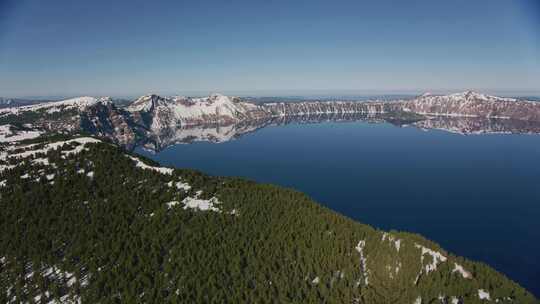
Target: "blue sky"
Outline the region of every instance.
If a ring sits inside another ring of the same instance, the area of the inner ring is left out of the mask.
[[[528,93],[540,91],[540,0],[493,0],[327,1],[256,1],[144,1],[0,0],[0,96],[108,95],[117,96],[131,96],[153,92],[163,94],[180,94],[216,92],[265,95],[310,92],[392,93],[396,92],[448,91],[471,89],[497,93]]]

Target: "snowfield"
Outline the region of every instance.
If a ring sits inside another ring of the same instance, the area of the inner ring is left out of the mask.
[[[85,109],[90,106],[100,103],[105,104],[111,103],[111,99],[108,97],[99,98],[84,96],[60,101],[48,102],[32,105],[0,109],[0,116],[4,115],[8,115],[12,114],[17,115],[24,112],[33,111],[45,111],[48,113],[53,113],[65,110],[77,109],[77,110],[81,111]]]
[[[12,126],[10,125],[0,125],[0,143],[9,143],[16,142],[29,139],[33,139],[38,137],[44,133],[41,131],[30,131],[22,130],[16,131],[12,130]]]
[[[135,157],[131,156],[128,155],[129,158],[135,162],[136,167],[140,168],[144,170],[150,170],[158,172],[162,174],[164,174],[171,175],[174,171],[174,169],[170,168],[161,167],[153,166],[148,165],[143,162],[139,159]]]

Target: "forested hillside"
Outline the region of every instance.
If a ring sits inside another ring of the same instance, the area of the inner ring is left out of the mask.
[[[457,257],[418,235],[399,232],[383,232],[340,215],[314,202],[306,195],[293,190],[234,178],[211,177],[192,170],[163,168],[149,160],[128,153],[114,145],[91,137],[58,137],[0,146],[0,303],[36,302],[129,303],[453,303],[539,303],[530,293],[486,265]]]

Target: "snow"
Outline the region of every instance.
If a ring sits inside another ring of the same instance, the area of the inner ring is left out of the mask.
[[[184,209],[195,209],[203,211],[212,211],[219,212],[221,211],[217,208],[215,206],[220,204],[219,200],[215,197],[213,197],[209,199],[199,199],[197,195],[196,197],[186,197],[182,202],[185,206],[184,205]]]
[[[135,162],[136,166],[136,167],[140,168],[144,170],[151,170],[162,174],[166,174],[171,175],[174,171],[174,169],[170,168],[161,167],[153,166],[148,165],[143,162],[139,159],[135,157],[131,156],[128,155],[129,158]]]
[[[4,143],[15,142],[39,137],[39,136],[44,133],[40,131],[30,131],[22,130],[16,131],[12,130],[12,126],[10,125],[0,125],[0,143]]]
[[[397,251],[399,252],[401,245],[401,239],[398,239],[396,238],[392,235],[388,233],[384,232],[382,236],[382,242],[386,241],[387,240],[392,243],[393,243]]]
[[[14,165],[1,165],[0,163],[0,172],[4,172],[3,171],[11,169],[15,167]]]
[[[454,269],[452,270],[452,274],[453,273],[457,272],[461,274],[463,278],[472,278],[472,277],[471,273],[465,270],[464,267],[459,264],[455,263],[454,264]]]
[[[57,149],[61,147],[66,144],[69,144],[75,142],[81,144],[74,149],[70,151],[62,151],[62,153],[67,155],[72,154],[80,153],[83,149],[85,144],[94,143],[100,143],[101,141],[97,139],[89,137],[80,137],[82,138],[77,138],[65,141],[60,141],[46,144],[43,148],[35,150],[30,150],[15,154],[11,154],[10,157],[19,158],[26,158],[32,156],[39,153],[43,153],[45,154],[49,151]],[[19,147],[22,148],[32,148],[35,144]]]
[[[36,158],[38,159],[34,159],[33,158],[32,163],[36,164],[47,165],[49,164],[49,162],[47,158]]]
[[[56,266],[46,267],[33,268],[32,263],[26,263],[24,271],[24,279],[29,280],[34,277],[35,271],[48,280],[55,282],[62,287],[60,292],[65,293],[60,297],[59,301],[55,299],[51,299],[51,292],[47,290],[41,293],[36,294],[32,294],[27,281],[23,288],[23,292],[22,297],[27,297],[32,299],[37,303],[81,303],[81,298],[66,291],[66,288],[73,288],[78,281],[80,283],[80,287],[86,287],[89,283],[88,279],[89,275],[84,276],[78,280],[74,273],[62,270]],[[17,295],[12,292],[14,286],[8,286],[6,291],[7,295],[10,299],[9,303],[16,303],[21,302]]]
[[[259,108],[257,105],[245,102],[234,102],[233,98],[218,94],[212,94],[211,96],[202,98],[195,98],[179,96],[163,97],[152,95],[142,96],[130,105],[127,110],[133,112],[152,112],[154,115],[151,127],[152,130],[159,130],[164,128],[177,127],[181,125],[190,125],[199,124],[203,121],[218,121],[224,119],[232,122],[237,120],[237,116]]]
[[[181,190],[188,191],[192,188],[191,187],[188,183],[182,182],[180,181],[173,184],[173,182],[174,181],[170,181],[167,185],[170,187],[173,187],[173,185],[178,189]]]
[[[62,110],[74,109],[83,110],[90,106],[98,104],[98,103],[107,104],[111,102],[110,98],[106,97],[100,98],[86,96],[59,101],[48,102],[32,105],[0,109],[0,115],[19,114],[23,112],[45,110],[49,113],[53,113],[58,112]]]
[[[170,209],[175,206],[179,204],[179,202],[177,201],[173,201],[166,203],[168,209]]]
[[[479,299],[484,300],[488,300],[489,302],[490,298],[490,293],[486,291],[483,289],[479,289],[478,291],[478,295]]]
[[[366,286],[370,283],[368,277],[369,271],[367,268],[367,258],[364,253],[364,249],[366,244],[366,240],[360,240],[358,244],[355,249],[359,253],[360,257],[360,269],[362,273],[364,279],[364,283]]]
[[[6,180],[2,180],[1,182],[0,180],[0,187],[5,187],[7,182]]]
[[[428,248],[418,244],[415,244],[416,247],[421,249],[421,256],[422,266],[424,260],[425,255],[430,255],[432,258],[432,262],[425,265],[425,269],[424,270],[426,274],[436,270],[437,269],[437,265],[443,262],[446,262],[447,258],[439,252]]]

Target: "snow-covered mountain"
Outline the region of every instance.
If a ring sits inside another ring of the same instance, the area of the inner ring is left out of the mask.
[[[210,124],[230,124],[239,122],[246,119],[251,119],[266,116],[261,107],[251,103],[242,101],[238,98],[225,96],[218,94],[214,94],[204,98],[195,98],[179,96],[167,97],[163,97],[156,95],[146,95],[139,98],[126,108],[128,111],[141,118],[144,122],[148,123],[151,130],[159,130],[164,128]]]
[[[44,111],[50,114],[56,112],[68,110],[74,110],[83,111],[87,108],[91,106],[95,105],[99,103],[103,104],[107,104],[111,103],[111,99],[108,97],[97,98],[93,97],[85,96],[60,101],[48,102],[41,103],[33,105],[28,105],[16,107],[12,107],[0,109],[0,115],[17,114],[34,111],[35,112]]]
[[[412,100],[395,102],[401,110],[411,112],[422,115],[441,116],[478,117],[524,120],[529,121],[540,121],[540,102],[526,101],[511,98],[507,98],[487,95],[470,91],[460,93],[448,95],[438,95],[424,94]]]
[[[442,117],[481,118],[528,122],[497,124],[494,130],[514,132],[524,129],[528,133],[536,133],[540,122],[540,103],[493,96],[468,91],[449,95],[434,95],[427,93],[408,100],[382,101],[336,101],[280,102],[257,104],[244,99],[216,94],[200,98],[178,96],[166,97],[155,95],[143,95],[124,108],[115,105],[110,98],[81,97],[60,101],[0,109],[0,125],[14,125],[31,124],[33,128],[42,131],[52,130],[62,132],[71,132],[79,130],[110,139],[115,142],[126,145],[150,141],[155,147],[162,147],[168,143],[207,140],[219,142],[232,138],[258,128],[275,119],[302,121],[304,116],[308,120],[329,119],[359,115],[385,119],[397,124]],[[438,120],[416,124],[424,128],[442,128],[447,125],[454,131],[461,130],[466,133],[470,130],[480,133],[485,122],[469,121],[464,124]],[[225,127],[233,126],[229,131]]]
[[[0,97],[0,108],[16,107],[35,104],[40,103],[46,102],[50,102],[51,100],[46,99],[40,100],[42,99],[34,99],[14,98],[10,98]]]

